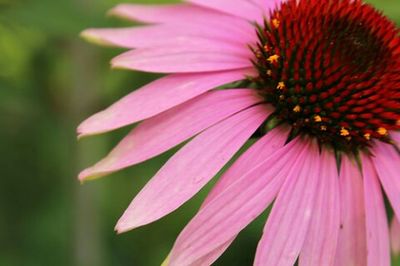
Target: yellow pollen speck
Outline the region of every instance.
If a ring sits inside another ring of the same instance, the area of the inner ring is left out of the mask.
[[[371,138],[371,134],[370,133],[366,133],[365,135],[364,133],[364,137],[366,140],[370,140]]]
[[[314,121],[317,122],[322,122],[322,120],[321,116],[317,115],[314,116]]]
[[[386,128],[380,127],[379,129],[378,127],[377,133],[383,136],[385,136],[389,133],[388,132]]]
[[[266,73],[269,77],[270,76],[272,75],[272,70],[267,70]]]
[[[286,87],[284,81],[283,83],[282,81],[278,83],[277,89],[282,90]]]
[[[323,131],[326,131],[327,130],[327,126],[322,126],[319,128]]]
[[[275,28],[278,28],[280,24],[280,21],[279,20],[275,18],[275,19],[272,20],[272,23]]]
[[[269,46],[268,45],[264,45],[263,49],[264,49],[265,52],[269,52],[270,50]]]
[[[269,61],[272,65],[272,63],[276,63],[278,61],[279,57],[280,56],[275,54],[271,56],[266,60]]]
[[[296,105],[293,109],[293,111],[297,113],[301,111],[301,107],[298,105]]]
[[[346,136],[345,137],[350,135],[350,132],[346,129],[343,127],[342,128],[340,131],[340,135],[342,136]]]
[[[285,98],[285,96],[283,95],[281,95],[280,94],[279,99],[283,101]]]

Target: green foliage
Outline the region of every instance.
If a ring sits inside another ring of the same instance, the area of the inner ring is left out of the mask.
[[[167,159],[173,151],[135,167],[125,170],[110,177],[82,185],[76,179],[77,171],[103,157],[130,129],[123,129],[107,135],[76,141],[75,129],[79,122],[89,115],[104,108],[117,99],[153,79],[154,75],[124,71],[110,71],[108,61],[122,50],[94,47],[79,40],[79,32],[88,27],[119,26],[127,23],[105,17],[105,12],[120,0],[0,0],[0,141],[2,178],[0,182],[0,265],[50,265],[69,266],[133,265],[144,266],[158,265],[167,254],[179,232],[194,214],[209,188],[209,186],[181,209],[164,219],[146,227],[118,236],[112,230],[116,221],[137,192]],[[243,233],[217,265],[251,265],[253,255],[266,215],[265,213]],[[370,0],[395,20],[400,17],[400,3],[396,0]],[[178,2],[166,0],[162,1],[138,0],[143,3],[159,3]]]

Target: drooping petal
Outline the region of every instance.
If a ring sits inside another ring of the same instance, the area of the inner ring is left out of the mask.
[[[244,0],[232,0],[228,1],[222,0],[187,0],[187,2],[193,3],[197,5],[202,6],[223,12],[229,14],[251,21],[255,21],[260,23],[263,21],[263,17],[264,13],[260,6],[258,6],[250,1]]]
[[[111,63],[114,68],[119,68],[158,73],[190,73],[214,71],[219,71],[237,69],[251,67],[252,63],[250,59],[252,58],[252,53],[250,49],[241,50],[237,52],[233,52],[223,45],[216,45],[209,43],[209,46],[200,47],[194,47],[183,45],[172,45],[138,49],[126,52],[114,58]],[[225,52],[225,47],[229,51]]]
[[[309,230],[299,259],[299,265],[310,266],[330,266],[334,264],[335,255],[340,224],[339,178],[335,156],[333,152],[323,149],[321,157],[321,169],[320,180],[318,185],[318,189]]]
[[[299,165],[299,161],[297,155],[301,155],[305,153],[308,146],[304,144],[301,140],[296,139],[263,161],[257,166],[242,176],[214,199],[205,205],[191,221],[181,233],[174,245],[170,259],[170,266],[189,265],[202,258],[211,252],[217,251],[223,245],[229,241],[267,208],[274,198],[290,170],[285,164]]]
[[[340,186],[341,216],[341,223],[337,248],[335,264],[337,266],[352,266],[367,265],[366,234],[365,213],[364,196],[362,178],[360,172],[355,163],[345,156],[342,159],[339,182]]]
[[[257,266],[266,266],[285,265],[290,266],[294,265],[304,243],[313,213],[313,209],[317,188],[318,181],[320,178],[320,157],[317,145],[309,145],[306,153],[301,155],[294,153],[293,156],[298,156],[302,162],[300,165],[292,165],[288,163],[287,167],[290,168],[290,173],[285,182],[280,190],[264,229],[263,235],[258,245],[254,265]]]
[[[79,177],[82,180],[102,176],[149,159],[162,153],[218,122],[233,114],[262,101],[262,100],[253,89],[233,89],[229,90],[225,90],[209,92],[169,110],[146,120],[131,131],[113,150],[108,156],[93,166],[83,171]]]
[[[229,160],[239,149],[268,116],[268,111],[265,106],[259,105],[241,112],[227,119],[205,131],[196,137],[173,156],[149,182],[135,198],[119,221],[116,227],[118,232],[126,231],[142,225],[150,223],[168,214],[176,209],[197,193]]]
[[[209,203],[220,195],[249,171],[254,168],[278,150],[282,148],[288,137],[289,129],[285,127],[279,127],[272,130],[248,149],[221,177],[206,198],[201,208],[203,208]],[[202,257],[192,264],[194,266],[205,265],[210,265],[221,256],[228,247],[229,247],[236,237],[236,234],[228,241],[211,252]]]
[[[142,120],[151,117],[171,108],[202,94],[207,91],[219,86],[239,80],[244,79],[246,75],[252,74],[252,70],[248,69],[238,69],[240,70],[212,73],[190,74],[180,74],[168,76],[155,81],[137,90],[126,96],[105,110],[98,113],[85,120],[78,128],[78,132],[80,136],[84,136],[102,133],[122,127]]]
[[[390,228],[390,232],[391,246],[392,252],[395,256],[399,256],[400,254],[400,224],[397,218],[395,217],[393,217]]]
[[[390,266],[390,255],[389,238],[388,225],[386,216],[386,212],[381,189],[379,182],[378,177],[370,159],[366,156],[362,154],[362,166],[364,189],[364,196],[366,219],[367,252],[367,266],[373,266],[377,265],[382,266]]]
[[[215,11],[189,4],[178,4],[156,5],[127,4],[119,4],[111,10],[110,9],[109,14],[128,19],[147,23],[163,23],[180,22],[185,20],[189,20],[193,17],[199,16],[216,15]]]
[[[399,147],[400,149],[400,132],[394,131],[393,130],[390,134],[390,135],[395,142],[396,142],[398,148]]]
[[[283,147],[288,137],[289,129],[285,127],[277,127],[269,132],[263,137],[254,144],[231,166],[221,177],[209,193],[203,203],[202,207],[203,207],[218,196],[241,177],[247,173],[247,172],[255,167],[278,150]]]
[[[231,244],[231,243],[233,240],[225,243],[211,252],[192,263],[190,266],[209,266],[213,264],[229,247]]]
[[[259,6],[262,10],[264,14],[264,16],[268,16],[269,15],[269,11],[277,6],[282,0],[248,0]]]
[[[238,38],[239,32],[235,34],[230,31],[221,30],[217,27],[205,27],[203,24],[199,25],[189,25],[184,24],[178,25],[157,25],[137,27],[119,28],[87,29],[80,34],[89,41],[102,45],[107,45],[128,48],[139,48],[154,47],[166,45],[185,45],[200,48],[212,44],[217,47],[222,45],[221,42],[223,42],[224,48],[230,48],[233,52],[242,49],[248,51],[247,44],[250,42],[245,38]]]
[[[226,35],[231,34],[232,37],[245,41],[248,43],[253,43],[257,40],[257,36],[254,30],[254,26],[249,22],[239,18],[228,15],[206,8],[187,4],[167,5],[149,5],[127,4],[121,4],[109,12],[114,15],[121,16],[136,21],[151,23],[159,23],[178,28],[184,25],[194,29],[195,32],[198,27],[214,32],[218,31],[222,35]]]
[[[400,180],[399,176],[400,170],[400,156],[393,146],[382,142],[378,142],[380,143],[375,143],[374,150],[374,156],[372,158],[377,172],[382,185],[398,219],[400,218]]]

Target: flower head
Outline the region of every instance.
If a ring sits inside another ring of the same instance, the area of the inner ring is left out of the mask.
[[[101,133],[141,121],[105,159],[80,173],[81,180],[102,176],[149,159],[191,138],[158,172],[135,198],[115,227],[120,233],[152,222],[172,212],[193,196],[212,178],[217,174],[250,137],[258,139],[221,177],[195,216],[178,237],[165,264],[172,265],[210,265],[227,249],[239,232],[274,202],[255,255],[255,265],[293,265],[298,259],[299,265],[390,265],[389,234],[384,198],[385,193],[395,214],[391,236],[393,249],[398,252],[398,220],[400,216],[400,132],[400,44],[399,31],[393,23],[372,7],[359,0],[291,0],[284,1],[250,0],[189,0],[183,5],[147,6],[128,4],[117,6],[111,13],[151,25],[120,29],[89,29],[82,34],[89,40],[133,49],[113,59],[112,66],[144,71],[169,74],[132,93],[105,110],[91,117],[79,126],[78,131],[81,136]]]

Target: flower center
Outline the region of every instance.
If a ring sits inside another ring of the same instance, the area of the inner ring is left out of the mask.
[[[273,116],[279,120],[291,124],[295,135],[306,133],[315,137],[322,143],[328,144],[339,150],[354,150],[370,146],[372,138],[390,142],[388,131],[400,129],[400,44],[399,31],[394,24],[372,7],[359,0],[288,0],[271,13],[270,17],[258,31],[259,41],[257,49],[253,49],[256,56],[254,63],[259,72],[259,76],[256,80],[257,87],[266,100],[277,108]]]

